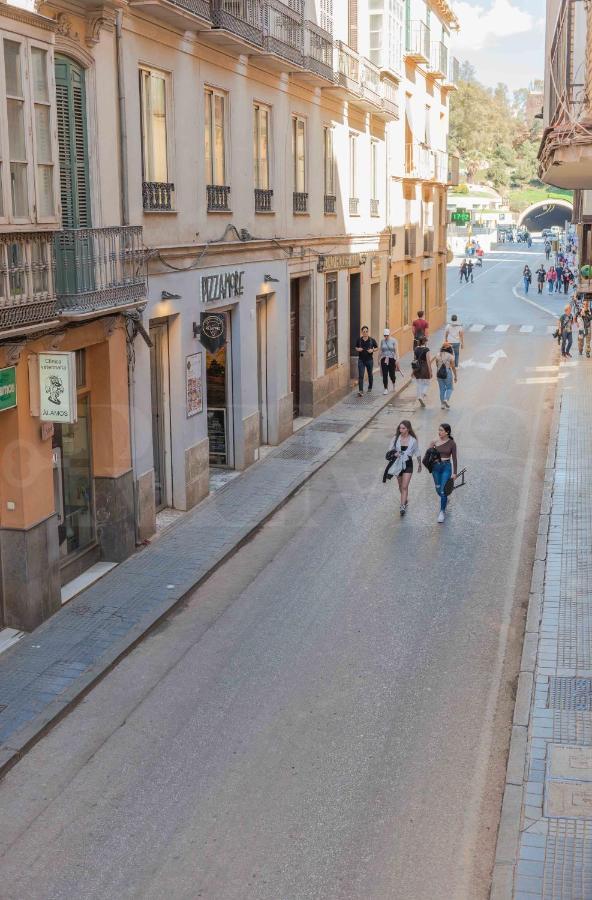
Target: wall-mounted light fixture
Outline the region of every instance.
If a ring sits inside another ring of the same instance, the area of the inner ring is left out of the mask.
[[[161,293],[161,301],[172,300],[177,300],[181,299],[181,295],[163,290]]]
[[[279,279],[274,277],[271,274],[267,273],[264,276],[264,282],[267,283],[279,283]]]
[[[201,332],[201,326],[198,322],[194,322],[192,323],[193,331],[193,335],[194,339],[198,338]]]

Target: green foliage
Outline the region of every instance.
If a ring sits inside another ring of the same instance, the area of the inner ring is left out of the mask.
[[[546,201],[550,201],[557,199],[572,201],[573,196],[571,191],[548,187],[539,182],[537,186],[522,187],[509,191],[509,197],[510,207],[513,211],[520,212],[537,202]]]
[[[452,190],[454,194],[466,195],[470,193],[469,186],[465,183],[461,183]]]

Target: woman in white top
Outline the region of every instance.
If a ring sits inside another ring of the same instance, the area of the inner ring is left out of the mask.
[[[454,355],[452,346],[449,342],[445,341],[442,345],[440,350],[434,359],[442,409],[450,409],[449,402],[453,389],[453,381],[457,382],[457,374],[454,359]]]
[[[445,341],[451,344],[454,352],[455,366],[458,367],[459,363],[459,357],[460,349],[464,347],[464,331],[462,323],[459,322],[456,314],[454,314],[446,327],[445,336]]]
[[[400,495],[400,515],[404,516],[407,509],[409,486],[413,473],[413,457],[417,457],[418,465],[418,471],[421,472],[421,455],[417,437],[409,420],[402,420],[388,448],[388,452],[394,451],[394,459],[389,472],[394,468],[394,473],[397,478]]]

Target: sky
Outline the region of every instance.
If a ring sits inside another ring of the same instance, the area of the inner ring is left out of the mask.
[[[478,80],[487,85],[494,86],[500,81],[505,82],[511,90],[528,86],[530,82],[543,77],[544,63],[544,9],[546,5],[542,0],[453,0],[452,5],[458,16],[461,27],[460,33],[453,40],[453,53],[462,61],[466,59],[475,66]]]

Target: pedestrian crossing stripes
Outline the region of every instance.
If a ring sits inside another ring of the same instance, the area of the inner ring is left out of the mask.
[[[493,329],[497,332],[506,332],[509,330],[510,326],[506,324],[499,324]]]
[[[465,333],[474,333],[479,334],[491,332],[510,335],[515,334],[538,336],[543,336],[552,335],[556,329],[556,325],[542,325],[521,324],[517,323],[513,324],[505,323],[495,325],[495,324],[472,323],[464,326]]]
[[[479,324],[475,324],[470,326],[470,331],[477,332],[478,332],[482,331],[485,327],[485,325]]]
[[[534,331],[534,326],[530,325],[522,325],[520,328],[520,333],[530,333]]]

